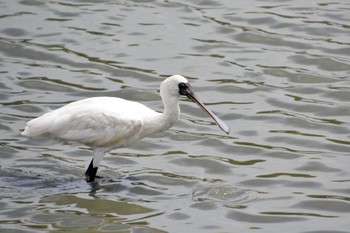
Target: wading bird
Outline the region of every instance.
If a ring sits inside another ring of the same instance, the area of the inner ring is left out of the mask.
[[[21,135],[32,137],[46,137],[53,138],[69,142],[77,142],[92,147],[93,151],[93,157],[85,173],[87,182],[94,182],[99,165],[105,154],[115,148],[125,147],[142,138],[168,129],[174,125],[178,119],[180,114],[179,99],[181,95],[186,96],[198,105],[209,114],[224,132],[229,133],[229,127],[213,113],[199,101],[193,92],[187,79],[179,75],[173,75],[162,82],[160,86],[160,93],[164,105],[164,109],[163,113],[157,112],[137,102],[130,101],[114,97],[94,97],[85,99],[70,103],[60,108],[45,114],[37,118],[30,120]]]

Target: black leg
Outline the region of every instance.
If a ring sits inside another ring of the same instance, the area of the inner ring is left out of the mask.
[[[86,181],[89,182],[94,182],[98,168],[99,167],[95,167],[94,169],[93,164],[93,159],[92,159],[88,168],[86,171],[85,175],[86,177]]]

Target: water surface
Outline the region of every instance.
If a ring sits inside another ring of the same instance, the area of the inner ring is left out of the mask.
[[[16,0],[0,2],[0,129],[1,133],[0,196],[0,232],[270,232],[307,233],[324,232],[340,233],[349,232],[350,200],[349,180],[350,124],[350,3],[346,1],[193,1],[63,1]],[[115,96],[137,101],[159,111],[163,110],[158,91],[161,80],[173,74],[182,74],[188,78],[201,100],[231,127],[231,133],[226,135],[194,104],[184,99],[181,103],[182,117],[175,127],[123,149],[114,150],[105,157],[98,173],[104,177],[92,186],[84,181],[84,172],[91,159],[91,149],[83,146],[73,147],[53,141],[23,138],[20,134],[28,120],[73,101],[94,96]]]

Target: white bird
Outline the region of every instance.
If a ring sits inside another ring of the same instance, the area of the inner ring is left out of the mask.
[[[98,167],[105,154],[113,149],[127,146],[138,140],[150,135],[166,130],[171,127],[177,122],[180,113],[179,102],[180,95],[186,96],[198,105],[209,114],[224,132],[229,133],[229,127],[199,101],[193,92],[187,79],[179,75],[173,75],[162,82],[160,86],[160,93],[164,105],[164,109],[163,113],[157,112],[137,102],[130,101],[114,97],[94,97],[85,99],[70,103],[60,108],[45,114],[37,118],[30,120],[21,135],[32,137],[48,137],[70,142],[77,142],[92,147],[93,151],[93,157],[85,173],[87,182],[94,182]]]

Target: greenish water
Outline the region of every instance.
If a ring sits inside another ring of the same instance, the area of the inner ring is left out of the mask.
[[[0,232],[226,232],[344,233],[350,230],[350,176],[349,172],[350,140],[350,3],[346,1],[194,1],[58,1],[17,0],[13,1],[0,1],[0,146]],[[153,109],[162,111],[162,104],[158,92],[160,81],[173,74],[181,74],[188,78],[201,100],[231,127],[231,133],[226,135],[194,104],[186,100],[181,101],[182,116],[174,128],[139,142],[130,147],[114,150],[104,158],[98,174],[105,177],[93,186],[84,182],[84,172],[91,159],[91,151],[88,147],[63,145],[59,142],[24,138],[20,134],[28,120],[72,101],[94,96],[116,96],[141,102]]]

